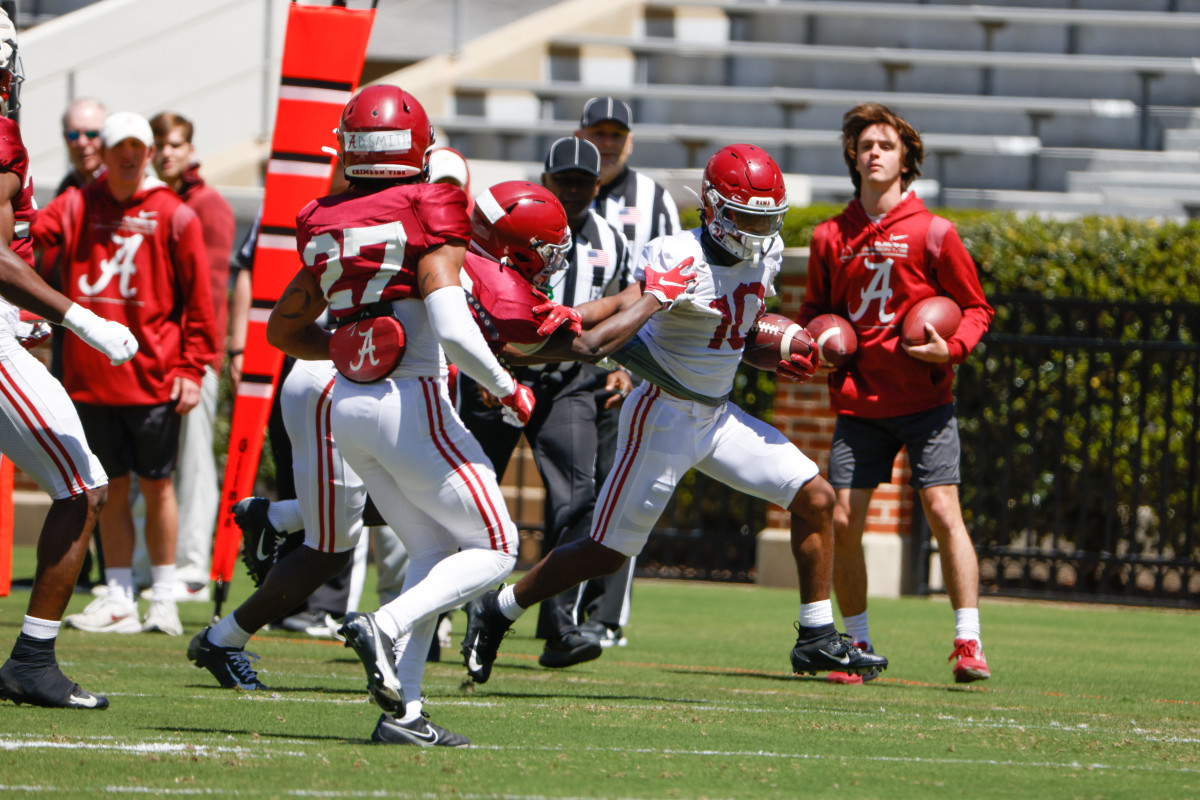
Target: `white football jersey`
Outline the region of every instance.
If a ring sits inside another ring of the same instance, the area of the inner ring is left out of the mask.
[[[645,280],[645,265],[649,264],[660,270],[670,269],[691,256],[698,280],[691,299],[651,317],[638,334],[638,338],[662,369],[676,382],[697,394],[718,398],[729,395],[741,359],[747,332],[760,313],[767,298],[775,294],[774,281],[781,268],[782,242],[777,236],[760,260],[742,260],[730,267],[708,264],[700,242],[701,228],[653,239],[644,249],[635,273],[636,280]]]

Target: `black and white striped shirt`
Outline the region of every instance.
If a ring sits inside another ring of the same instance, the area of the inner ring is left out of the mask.
[[[612,183],[602,186],[594,205],[608,222],[622,230],[632,249],[631,261],[635,262],[645,244],[657,237],[679,232],[680,225],[677,208],[669,192],[646,175],[627,167]]]
[[[571,230],[574,243],[569,266],[552,277],[550,287],[554,301],[572,307],[620,291],[632,281],[632,266],[630,262],[630,248],[625,236],[619,229],[604,221],[593,209],[589,209],[587,221],[577,230]]]

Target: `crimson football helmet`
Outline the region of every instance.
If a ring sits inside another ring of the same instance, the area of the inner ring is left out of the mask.
[[[550,276],[567,265],[567,257],[573,244],[565,212],[559,200],[547,188],[525,181],[507,181],[493,186],[476,197],[471,219],[473,229],[471,243],[472,249],[515,270],[534,285],[544,284]]]
[[[701,196],[703,222],[712,238],[725,249],[738,258],[747,259],[761,255],[767,248],[771,239],[779,234],[788,207],[783,174],[773,159],[763,149],[747,144],[733,144],[723,148],[711,157],[704,171]]]
[[[24,80],[23,70],[17,47],[17,39],[15,26],[4,10],[0,7],[0,115],[13,116],[20,107],[19,98],[20,87]]]
[[[337,131],[341,158],[347,178],[394,180],[423,174],[426,169],[428,153],[434,142],[434,132],[424,108],[412,95],[393,85],[380,84],[366,87],[357,92],[344,107]]]

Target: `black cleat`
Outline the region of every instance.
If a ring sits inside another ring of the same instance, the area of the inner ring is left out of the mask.
[[[199,668],[205,668],[215,677],[223,688],[247,690],[265,690],[269,688],[259,681],[256,671],[251,664],[260,658],[254,653],[247,653],[243,648],[221,647],[210,642],[206,636],[212,627],[205,627],[192,638],[187,649],[187,658]]]
[[[467,627],[461,650],[469,675],[474,682],[480,684],[487,682],[501,642],[513,624],[499,609],[498,600],[499,592],[494,590],[485,593],[466,605]]]
[[[821,672],[837,671],[843,673],[875,677],[879,672],[887,668],[888,662],[885,657],[861,650],[849,641],[849,636],[835,632],[807,640],[798,639],[791,653],[791,662],[795,674],[815,674]]]
[[[108,708],[109,702],[106,697],[88,692],[64,676],[57,665],[32,667],[10,659],[0,666],[0,700],[10,700],[18,705],[25,704],[50,708],[101,710]]]
[[[373,701],[386,712],[403,714],[405,702],[400,682],[395,672],[394,642],[377,627],[372,614],[348,613],[338,633],[345,638],[345,646],[353,649],[363,663],[367,676],[367,689]]]
[[[539,659],[539,665],[549,668],[564,668],[596,659],[604,652],[601,642],[597,639],[577,631],[570,631],[559,638],[547,640],[544,651]]]
[[[378,744],[397,744],[404,745],[460,747],[469,745],[470,741],[467,737],[453,733],[429,721],[427,716],[423,711],[421,716],[408,723],[402,723],[387,713],[382,714],[371,736],[371,742]]]

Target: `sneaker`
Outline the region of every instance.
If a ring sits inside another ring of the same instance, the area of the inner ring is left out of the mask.
[[[408,723],[402,723],[387,713],[382,714],[371,736],[371,742],[378,744],[408,744],[428,747],[434,746],[460,747],[469,745],[470,741],[467,737],[450,732],[443,728],[428,721],[428,717],[423,711],[421,716]]]
[[[559,638],[547,640],[544,651],[539,659],[539,665],[549,668],[564,668],[596,659],[603,653],[603,648],[597,639],[581,632],[571,631]]]
[[[107,698],[84,690],[63,675],[57,665],[35,669],[24,668],[22,663],[9,658],[0,669],[0,700],[10,700],[18,705],[27,704],[39,707],[101,710],[108,708],[109,702]]]
[[[94,633],[140,633],[142,629],[136,606],[127,606],[109,598],[107,594],[91,602],[81,613],[65,616],[62,621],[67,626]]]
[[[947,661],[955,661],[953,669],[956,682],[961,684],[990,678],[990,674],[980,641],[972,639],[954,639],[954,650]]]
[[[171,636],[181,636],[184,631],[178,613],[177,605],[173,599],[152,600],[147,611],[144,622],[141,627],[142,632],[159,631]]]
[[[367,676],[367,688],[373,701],[386,712],[403,713],[405,702],[400,682],[395,672],[394,642],[377,627],[372,614],[349,613],[338,633],[345,637],[345,646],[353,649],[365,667]]]
[[[203,582],[188,582],[176,580],[172,588],[172,598],[176,603],[183,602],[209,602],[211,598],[208,584]],[[148,587],[140,592],[140,597],[147,600],[151,600],[153,595],[153,587]]]
[[[468,619],[466,632],[461,650],[469,675],[474,682],[480,684],[487,682],[501,642],[510,630],[513,623],[500,611],[498,603],[498,591],[490,591],[468,603],[465,607]]]
[[[232,509],[235,523],[242,532],[243,559],[256,586],[261,584],[272,566],[278,559],[277,549],[279,540],[283,534],[273,527],[269,520],[270,499],[261,497],[248,497],[237,502]]]
[[[345,640],[338,631],[341,624],[328,613],[320,611],[306,611],[284,618],[280,623],[281,627],[286,630],[305,634],[317,638],[329,638],[344,642]]]
[[[593,619],[580,624],[580,629],[582,633],[596,637],[604,649],[614,646],[623,647],[628,645],[628,639],[623,634],[621,626],[611,627],[604,623]]]
[[[833,632],[808,640],[798,638],[795,646],[791,653],[791,663],[796,674],[814,674],[822,672],[839,670],[848,674],[864,675],[871,671],[877,674],[888,666],[887,658],[861,650],[850,642],[845,634]],[[795,624],[799,633],[799,623]]]
[[[260,681],[252,664],[260,659],[257,654],[245,652],[242,648],[221,647],[209,641],[207,637],[211,627],[205,627],[191,639],[187,649],[187,658],[198,668],[205,668],[216,678],[222,687],[245,690],[266,690],[267,686]]]
[[[860,685],[864,683],[875,679],[879,673],[877,669],[860,675],[841,671],[835,671],[829,672],[826,676],[826,681],[828,682],[846,685]],[[853,646],[865,653],[874,654],[873,648],[867,642],[854,642]]]

